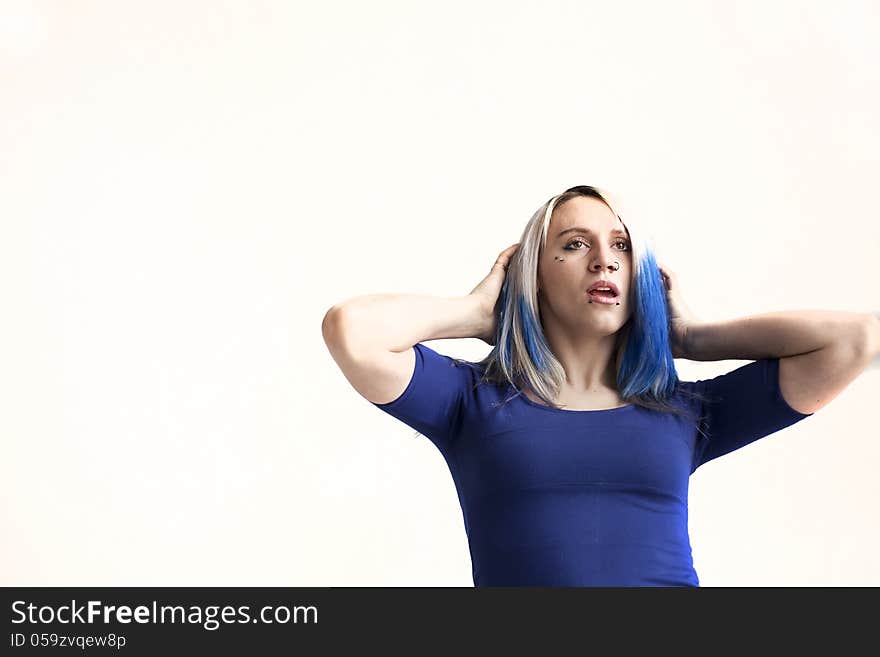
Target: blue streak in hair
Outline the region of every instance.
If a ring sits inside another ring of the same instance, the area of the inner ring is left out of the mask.
[[[678,379],[669,343],[669,322],[664,284],[652,251],[648,248],[644,253],[635,282],[635,305],[628,343],[623,355],[617,381],[622,397],[648,396],[656,399],[670,395],[674,392]]]
[[[545,346],[539,321],[528,305],[525,298],[521,295],[517,302],[519,312],[522,320],[521,325],[523,336],[529,356],[539,370],[544,371],[548,365],[544,348]]]

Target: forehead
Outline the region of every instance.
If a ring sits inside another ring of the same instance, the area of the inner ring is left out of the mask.
[[[612,210],[602,200],[592,197],[578,196],[568,200],[554,208],[551,218],[548,233],[549,237],[556,237],[560,232],[570,228],[579,227],[591,230],[600,234],[620,230],[626,234],[626,228]]]

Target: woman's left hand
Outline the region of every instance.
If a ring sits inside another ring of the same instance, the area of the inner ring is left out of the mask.
[[[667,267],[658,263],[663,280],[666,293],[667,306],[670,322],[670,347],[674,358],[689,358],[689,329],[700,321],[684,301],[676,274]]]

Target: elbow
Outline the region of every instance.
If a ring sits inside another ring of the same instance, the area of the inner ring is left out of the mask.
[[[854,359],[865,364],[869,363],[880,354],[880,317],[863,313],[858,316],[855,322],[848,324],[843,328],[839,330],[836,338],[832,344],[838,347],[845,347]]]
[[[322,321],[322,336],[327,344],[334,336],[338,335],[338,331],[340,322],[341,308],[338,304],[331,307],[325,314]]]
[[[880,356],[880,314],[866,314],[862,323],[859,339],[859,347],[860,351],[869,362]]]
[[[346,302],[342,302],[334,305],[326,312],[322,321],[322,335],[324,340],[328,347],[341,344],[343,341],[348,342],[356,329],[352,328],[354,324],[353,316],[354,308]]]

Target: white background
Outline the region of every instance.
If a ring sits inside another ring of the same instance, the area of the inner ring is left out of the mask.
[[[428,440],[368,403],[351,388],[324,346],[319,324],[329,306],[358,294],[393,292],[454,296],[470,292],[543,201],[575,184],[597,184],[615,193],[656,239],[659,259],[678,273],[688,305],[704,320],[778,310],[820,309],[868,312],[878,308],[880,227],[876,189],[880,143],[880,13],[875,2],[369,2],[102,2],[5,2],[0,7],[0,298],[0,408],[1,584],[12,585],[471,586],[471,566],[460,509],[446,463]],[[871,369],[811,418],[700,468],[690,481],[690,527],[695,565],[702,585],[880,585],[878,370]],[[441,353],[478,361],[490,347],[471,339],[430,342]],[[676,361],[681,379],[708,378],[745,363]]]

